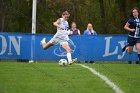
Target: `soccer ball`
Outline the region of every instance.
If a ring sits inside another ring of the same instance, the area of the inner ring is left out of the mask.
[[[65,59],[60,59],[59,61],[59,65],[62,66],[68,65],[67,64],[67,60]]]

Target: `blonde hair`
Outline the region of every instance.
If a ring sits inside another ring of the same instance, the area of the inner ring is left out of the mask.
[[[74,24],[76,25],[76,22],[72,22],[71,25]]]
[[[93,25],[90,23],[88,23],[87,28],[87,30],[89,30],[89,26],[91,26],[91,30],[93,30]]]

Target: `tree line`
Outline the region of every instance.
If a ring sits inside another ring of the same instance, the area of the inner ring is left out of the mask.
[[[140,4],[139,0],[37,0],[37,33],[52,34],[56,33],[56,28],[52,26],[52,22],[53,22],[58,19],[63,11],[67,10],[69,11],[71,15],[68,21],[69,21],[70,25],[74,20],[76,22],[79,29],[80,29],[81,33],[85,30],[88,23],[92,23],[94,28],[98,34],[123,34],[127,33],[123,28],[124,25],[127,21],[130,16],[130,11],[133,7],[138,6],[136,7],[140,6]],[[0,31],[3,32],[12,32],[27,33],[31,33],[32,19],[32,0],[0,0]]]

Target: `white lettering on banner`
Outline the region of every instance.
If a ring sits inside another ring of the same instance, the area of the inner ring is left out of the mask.
[[[0,55],[4,55],[2,54],[6,53],[6,50],[9,49],[8,54],[8,55],[12,55],[12,49],[14,49],[16,51],[17,55],[20,55],[20,45],[21,41],[20,43],[22,37],[20,36],[8,36],[8,40],[9,42],[6,41],[6,37],[5,37],[1,35],[0,36],[0,37],[2,41],[2,48],[0,54]],[[13,46],[15,48],[12,48],[12,44]],[[6,45],[9,44],[9,46]],[[16,40],[16,38],[17,38],[17,39]]]
[[[22,37],[21,36],[17,36],[18,40],[18,43],[17,41],[15,37],[16,36],[8,36],[9,38],[9,53],[7,54],[12,55],[11,48],[12,50],[11,46],[13,43],[14,48],[16,51],[17,55],[20,55],[20,40]]]
[[[103,56],[104,57],[115,55],[117,54],[118,55],[117,58],[119,59],[123,59],[123,58],[126,53],[127,52],[122,52],[122,54],[118,54],[119,52],[119,46],[116,46],[115,45],[115,50],[112,52],[110,52],[110,48],[111,44],[110,41],[111,43],[112,36],[110,37],[105,37],[106,42],[105,51],[105,52]],[[121,49],[125,46],[126,41],[118,41],[118,44],[120,45]],[[136,52],[137,52],[137,51],[134,45],[133,51]]]
[[[2,41],[1,48],[2,46],[0,53],[0,55],[3,55],[6,51],[7,46],[6,39],[4,36],[0,35],[0,37]]]
[[[110,50],[110,43],[112,36],[110,37],[105,37],[106,43],[105,50],[105,54],[102,56],[104,57],[117,54],[118,50],[118,45],[113,52],[108,51]]]

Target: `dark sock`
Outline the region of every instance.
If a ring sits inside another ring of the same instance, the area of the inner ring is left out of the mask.
[[[129,45],[125,45],[122,49],[122,52],[124,52],[128,46]]]
[[[140,54],[138,54],[138,59],[140,65]]]
[[[140,62],[140,54],[138,54],[138,58]]]

